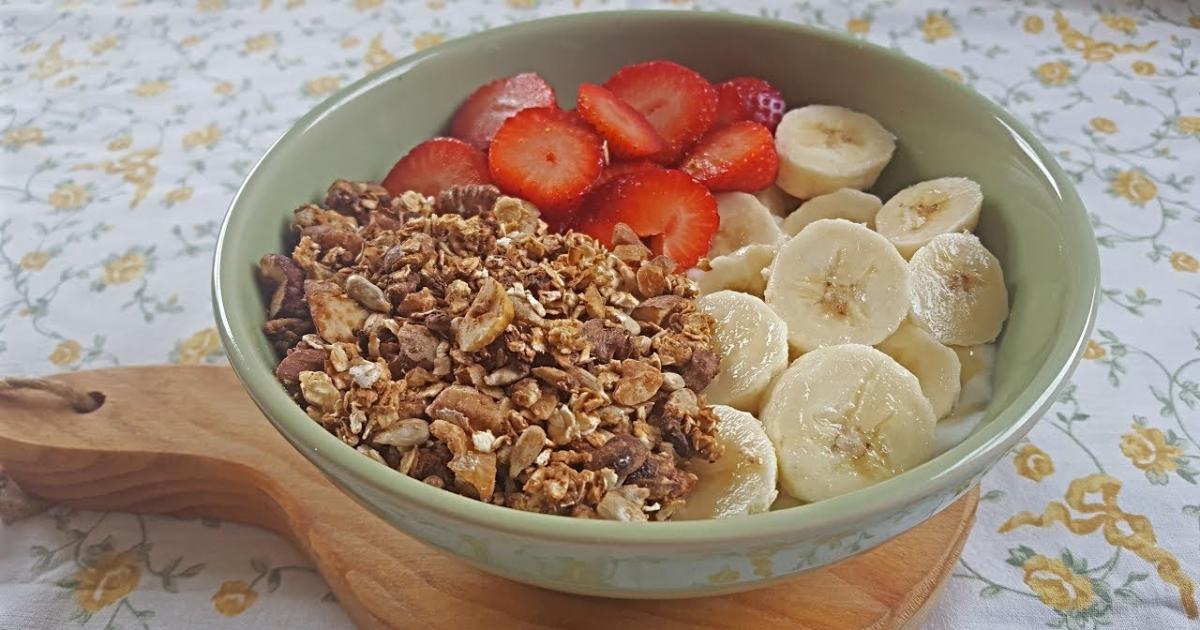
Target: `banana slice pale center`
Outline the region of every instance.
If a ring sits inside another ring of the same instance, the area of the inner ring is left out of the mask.
[[[842,127],[826,124],[819,124],[815,128],[823,135],[826,148],[833,149],[839,148],[846,145],[858,145],[858,138],[848,130]]]

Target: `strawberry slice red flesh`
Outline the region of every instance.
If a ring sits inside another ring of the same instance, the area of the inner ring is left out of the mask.
[[[633,159],[651,156],[663,152],[667,147],[665,142],[641,113],[615,96],[612,92],[601,86],[585,82],[579,89],[577,109],[580,114],[608,143],[609,149],[613,156],[624,159]]]
[[[674,163],[711,127],[716,117],[718,98],[717,90],[703,77],[693,70],[673,62],[660,60],[629,65],[622,68],[605,82],[604,86],[620,99],[642,114],[667,144],[667,149],[654,156],[655,161],[666,164]]]
[[[614,226],[623,222],[636,232],[655,254],[664,254],[676,262],[678,271],[683,271],[695,265],[708,251],[719,224],[716,201],[706,188],[681,171],[670,169],[650,169],[618,176],[589,197],[576,229],[597,239],[606,246],[611,247]]]
[[[681,164],[680,169],[715,192],[724,191],[756,192],[770,185],[775,181],[779,163],[773,136],[770,131],[760,123],[749,121],[738,121],[710,132],[691,151]]]
[[[556,96],[552,87],[537,73],[527,72],[494,80],[480,87],[463,102],[453,116],[449,127],[450,135],[463,140],[482,150],[486,151],[496,132],[505,120],[524,109],[556,106]]]
[[[530,201],[549,217],[561,222],[578,207],[582,197],[596,182],[604,168],[603,140],[590,129],[577,123],[567,112],[549,108],[525,109],[505,121],[497,132],[488,152],[488,163],[492,180],[503,192]]]
[[[593,188],[597,189],[619,176],[635,172],[647,170],[660,169],[664,167],[646,159],[636,160],[614,161],[607,165]]]
[[[781,92],[767,81],[756,77],[738,77],[716,85],[719,97],[716,118],[716,126],[723,126],[733,122],[747,120],[760,123],[773,132],[786,111],[786,103]]]
[[[435,137],[416,146],[398,161],[383,180],[382,185],[390,192],[397,195],[410,190],[433,197],[446,188],[457,185],[488,184],[490,180],[487,158],[482,151],[458,139],[442,137]]]

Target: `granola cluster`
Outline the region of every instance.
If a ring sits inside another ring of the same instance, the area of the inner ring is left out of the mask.
[[[717,459],[716,418],[700,394],[717,372],[719,359],[711,343],[714,321],[695,307],[696,288],[665,256],[654,257],[633,232],[619,225],[612,252],[584,234],[551,234],[533,206],[486,185],[448,189],[434,201],[412,191],[395,197],[376,184],[338,181],[329,190],[324,204],[297,208],[293,223],[299,239],[290,256],[271,254],[261,260],[261,277],[269,296],[268,337],[283,356],[276,373],[314,420],[361,453],[428,484],[499,505],[536,512],[631,521],[669,518],[683,503],[698,478],[686,470],[689,458]]]

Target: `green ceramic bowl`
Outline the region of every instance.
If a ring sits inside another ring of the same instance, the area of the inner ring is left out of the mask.
[[[1049,406],[1077,362],[1092,325],[1098,282],[1098,254],[1084,208],[1065,174],[1035,138],[1008,113],[932,69],[888,50],[835,34],[787,23],[720,14],[664,12],[611,12],[535,21],[474,35],[413,55],[338,92],[297,122],[263,157],[235,196],[217,245],[214,285],[216,315],[229,360],[251,395],[276,428],[335,483],[405,533],[494,573],[553,589],[598,595],[647,598],[707,595],[750,588],[836,561],[887,540],[924,521],[965,492],[1028,431]],[[869,488],[815,504],[727,520],[633,524],[538,515],[485,504],[425,485],[361,456],[308,418],[272,376],[276,358],[260,331],[265,309],[254,279],[255,262],[265,253],[281,251],[292,209],[320,198],[333,179],[379,180],[401,154],[443,128],[456,105],[479,84],[506,75],[534,69],[548,79],[568,107],[581,81],[599,82],[626,63],[660,58],[682,62],[716,81],[740,75],[763,76],[781,89],[791,105],[827,102],[870,113],[898,137],[898,150],[874,191],[884,198],[912,182],[947,175],[964,175],[981,183],[986,198],[978,233],[1004,265],[1013,307],[999,347],[994,397],[981,425],[964,441],[920,467]]]

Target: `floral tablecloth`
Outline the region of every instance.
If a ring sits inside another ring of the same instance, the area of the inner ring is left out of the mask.
[[[1104,268],[1099,324],[1071,386],[1028,438],[985,479],[977,524],[931,625],[938,628],[1195,627],[1200,553],[1200,173],[1200,5],[1191,0],[1033,1],[626,2],[595,0],[551,1],[215,0],[7,0],[0,10],[0,374],[37,374],[121,364],[221,362],[221,351],[209,308],[209,265],[216,229],[230,197],[252,163],[289,123],[334,90],[414,50],[497,25],[560,13],[627,8],[742,11],[816,25],[889,46],[926,61],[1013,111],[1037,133],[1073,176],[1092,214]],[[0,528],[0,628],[345,627],[350,624],[306,559],[272,534],[228,523],[84,512],[54,506],[35,514],[0,480],[0,502],[9,523]]]

